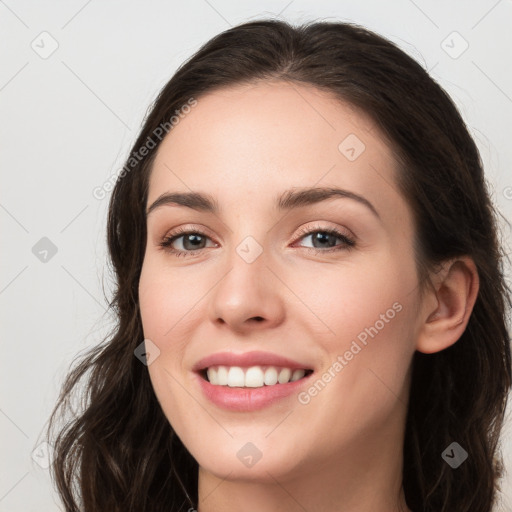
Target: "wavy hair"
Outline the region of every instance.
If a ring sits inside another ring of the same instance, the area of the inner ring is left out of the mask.
[[[196,99],[219,88],[265,80],[278,80],[317,87],[371,116],[392,148],[400,169],[397,185],[412,210],[415,224],[415,255],[422,291],[429,285],[428,275],[444,260],[468,254],[475,262],[481,285],[466,331],[454,345],[436,354],[413,354],[412,377],[404,443],[403,484],[407,505],[416,512],[490,512],[496,502],[502,470],[499,442],[511,379],[511,357],[506,316],[512,305],[510,291],[504,279],[505,254],[498,239],[498,214],[491,202],[478,149],[452,100],[418,63],[390,41],[356,24],[337,22],[312,22],[297,26],[279,20],[260,20],[239,25],[212,38],[178,69],[154,101],[110,198],[106,238],[116,286],[109,307],[117,322],[107,338],[74,361],[46,430],[55,455],[50,472],[67,512],[168,512],[197,507],[198,465],[172,429],[155,396],[146,367],[133,354],[144,338],[138,300],[138,286],[147,238],[145,213],[149,178],[159,142],[141,159],[139,150],[191,97]],[[468,460],[455,471],[444,462],[440,453],[454,440],[470,454]],[[71,405],[77,393],[81,398],[78,412]]]

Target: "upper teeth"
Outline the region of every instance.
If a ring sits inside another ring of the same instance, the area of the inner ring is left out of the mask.
[[[232,387],[262,387],[265,385],[283,384],[300,379],[305,375],[305,369],[297,369],[270,367],[253,366],[245,369],[240,367],[213,366],[207,369],[207,374],[209,382],[213,385],[220,385]]]

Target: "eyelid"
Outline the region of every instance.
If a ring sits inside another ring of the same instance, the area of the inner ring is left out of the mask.
[[[355,241],[358,239],[352,231],[345,227],[339,226],[331,226],[320,223],[328,221],[316,221],[315,225],[308,224],[299,228],[294,237],[294,243],[303,237],[310,234],[315,231],[323,231],[327,232],[331,231],[335,231]],[[159,240],[173,238],[179,235],[184,235],[193,232],[206,236],[214,241],[216,237],[212,235],[209,229],[202,225],[198,224],[187,224],[174,228],[168,229],[163,237],[159,237]]]
[[[309,224],[300,228],[295,236],[295,241],[297,241],[304,236],[309,235],[313,232],[321,231],[326,232],[335,232],[343,236],[356,242],[357,241],[357,237],[352,231],[345,227],[337,225],[330,226],[327,224],[322,224],[322,222],[328,222],[326,221],[314,221],[317,222],[313,225]]]
[[[198,234],[212,241],[212,243],[218,246],[218,242],[216,242],[215,238],[211,235],[209,230],[203,226],[196,227],[200,225],[190,225],[190,224],[167,230],[165,235],[157,239],[157,245],[172,252],[174,251],[170,246],[174,241],[187,235],[188,234]],[[191,254],[193,252],[198,253],[206,248],[203,248],[196,251],[185,251]],[[177,253],[183,253],[184,251],[176,250]]]
[[[166,230],[164,235],[158,238],[158,240],[171,238],[180,235],[186,234],[191,232],[201,234],[213,240],[218,238],[212,234],[211,230],[200,224],[186,224],[171,228]]]

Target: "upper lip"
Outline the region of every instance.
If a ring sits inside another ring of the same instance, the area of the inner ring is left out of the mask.
[[[223,352],[212,354],[201,359],[193,367],[193,371],[201,371],[213,366],[236,366],[240,367],[263,366],[275,366],[293,369],[312,369],[310,365],[306,364],[275,354],[269,352],[255,351],[251,351],[243,353]]]

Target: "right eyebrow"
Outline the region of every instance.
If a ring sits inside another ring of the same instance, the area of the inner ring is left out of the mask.
[[[309,205],[318,203],[333,198],[344,198],[353,200],[363,205],[367,208],[381,221],[380,215],[372,203],[362,196],[353,192],[343,189],[335,187],[312,187],[308,188],[301,188],[286,190],[276,201],[277,205],[280,210],[288,210],[298,208]]]

